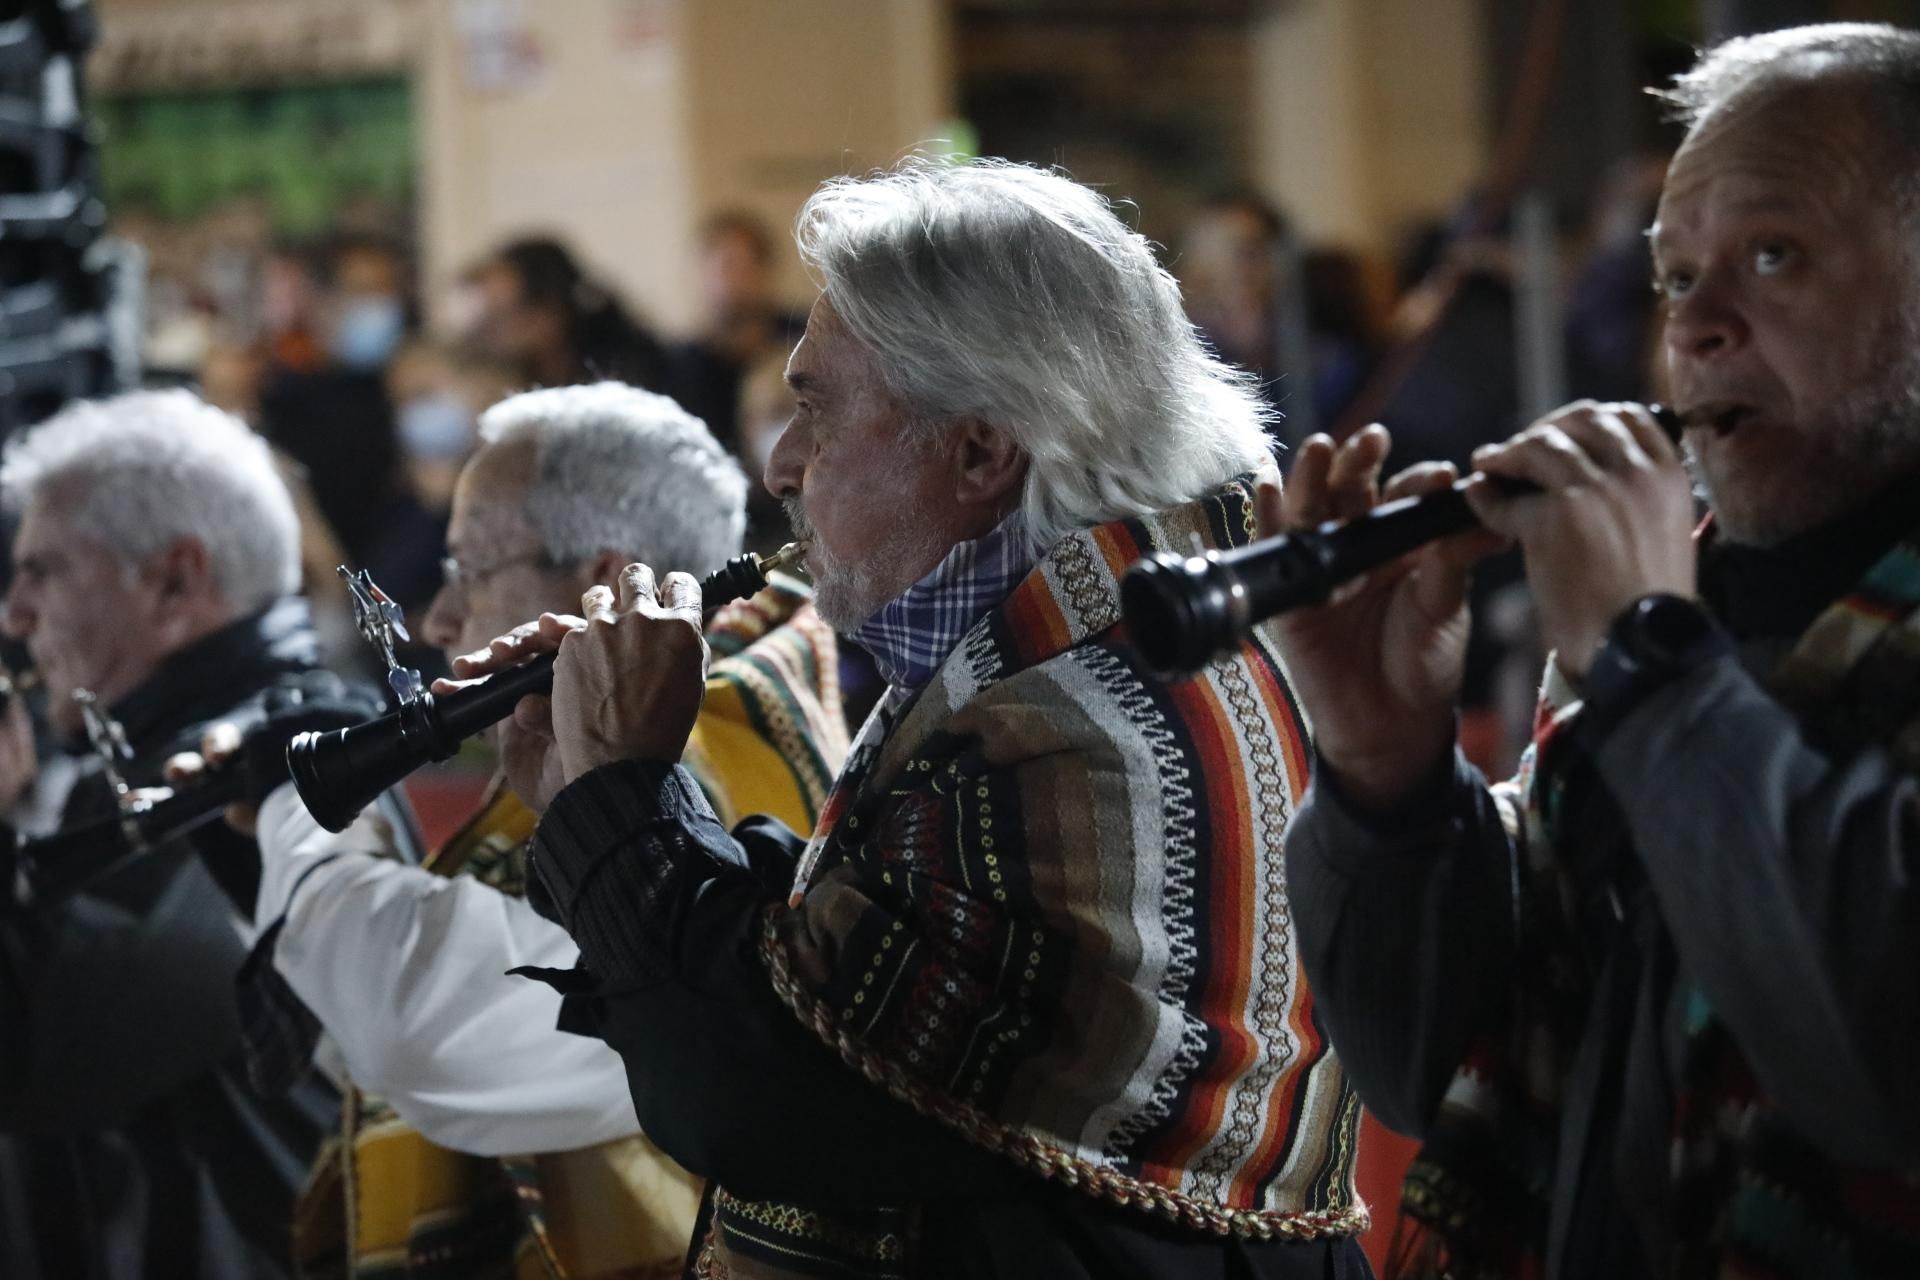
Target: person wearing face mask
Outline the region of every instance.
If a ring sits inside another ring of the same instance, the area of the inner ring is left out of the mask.
[[[384,240],[349,235],[334,243],[326,258],[327,299],[319,307],[329,362],[310,372],[279,371],[261,391],[258,422],[264,436],[303,467],[315,499],[353,566],[368,568],[404,606],[422,606],[436,586],[435,563],[444,520],[420,501],[409,481],[399,433],[399,408],[389,393],[388,368],[402,350],[408,329],[405,265],[397,250]]]
[[[121,1279],[179,1275],[235,1280],[288,1275],[288,1223],[302,1173],[337,1114],[338,1094],[313,1071],[296,1072],[281,1097],[260,1099],[247,1087],[234,985],[250,946],[261,871],[253,842],[214,823],[130,857],[58,893],[44,892],[63,867],[51,858],[27,895],[10,882],[0,903],[0,1269],[10,1280]],[[237,420],[179,389],[76,405],[11,441],[0,464],[0,493],[19,520],[3,625],[25,644],[43,680],[53,727],[77,752],[87,748],[74,691],[86,688],[123,729],[131,754],[119,770],[133,787],[158,783],[164,760],[198,740],[210,721],[255,720],[298,697],[324,697],[363,716],[379,703],[321,671],[306,602],[298,597],[298,529],[294,506],[264,443]],[[63,808],[65,826],[110,818],[119,803],[99,766],[75,782]],[[398,849],[413,852],[404,810],[381,802]]]
[[[343,368],[363,372],[376,372],[384,368],[398,349],[409,328],[404,292],[404,269],[398,254],[385,243],[368,239],[346,239],[337,246],[332,258],[332,285],[327,348],[332,360]]]
[[[1467,498],[1488,530],[1416,551],[1320,608],[1289,613],[1273,628],[1316,731],[1315,779],[1285,849],[1302,952],[1324,1022],[1368,1107],[1424,1144],[1405,1186],[1405,1274],[1492,1277],[1920,1276],[1920,685],[1920,505],[1920,213],[1920,32],[1838,23],[1737,39],[1706,52],[1668,94],[1688,132],[1666,173],[1649,242],[1663,304],[1666,389],[1687,426],[1677,448],[1641,405],[1574,403],[1473,456],[1480,471],[1537,486],[1524,494],[1476,481]],[[1518,542],[1551,650],[1528,758],[1513,781],[1489,787],[1455,747],[1469,564],[1503,536]],[[1307,527],[1453,482],[1450,467],[1421,466],[1379,483],[1390,440],[1374,427],[1338,447],[1322,436],[1303,446],[1286,492],[1265,502],[1267,529]],[[1689,464],[1702,482],[1712,517],[1698,535]]]

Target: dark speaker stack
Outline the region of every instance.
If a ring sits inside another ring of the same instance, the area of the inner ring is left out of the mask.
[[[105,212],[99,191],[96,144],[85,113],[82,64],[98,30],[90,0],[0,0],[0,436],[45,418],[70,400],[132,386],[137,374],[125,315],[137,286],[137,257],[103,238]]]

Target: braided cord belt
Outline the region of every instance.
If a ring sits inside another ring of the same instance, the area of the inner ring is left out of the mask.
[[[777,938],[775,908],[764,915],[760,949],[777,995],[843,1060],[872,1083],[929,1117],[949,1126],[979,1146],[1010,1159],[1039,1176],[1121,1206],[1145,1210],[1167,1220],[1216,1235],[1263,1240],[1313,1241],[1349,1237],[1369,1228],[1371,1220],[1365,1204],[1357,1200],[1346,1209],[1315,1211],[1232,1210],[1085,1160],[1012,1125],[993,1119],[975,1106],[939,1093],[840,1029],[831,1014],[794,979],[785,950]]]

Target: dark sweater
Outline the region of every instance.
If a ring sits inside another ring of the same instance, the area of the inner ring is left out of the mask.
[[[1920,798],[1920,780],[1896,771],[1882,752],[1828,753],[1759,683],[1781,655],[1913,522],[1902,494],[1893,493],[1851,517],[1771,550],[1716,546],[1702,560],[1702,596],[1727,629],[1725,644],[1654,681],[1606,681],[1604,647],[1587,684],[1614,694],[1587,700],[1578,748],[1620,825],[1611,846],[1635,868],[1616,929],[1596,930],[1601,992],[1564,1090],[1547,1259],[1550,1276],[1651,1274],[1648,1260],[1699,1247],[1706,1222],[1675,1219],[1666,1172],[1688,991],[1702,991],[1775,1104],[1795,1149],[1840,1168],[1901,1169],[1920,1163],[1920,985],[1920,893],[1908,815]],[[1304,962],[1328,1028],[1364,1102],[1395,1130],[1424,1137],[1470,1044],[1504,1027],[1514,975],[1514,850],[1482,778],[1458,755],[1405,815],[1358,812],[1323,765],[1287,839],[1288,870]]]
[[[125,861],[77,894],[0,912],[0,1272],[10,1280],[133,1280],[137,1277],[255,1278],[288,1275],[290,1208],[321,1140],[337,1120],[338,1096],[312,1073],[285,1097],[267,1102],[249,1091],[241,1065],[233,982],[248,949],[235,928],[235,914],[249,909],[258,874],[251,842],[217,822],[202,830],[200,853],[180,839]],[[127,776],[136,785],[155,783],[167,755],[197,744],[205,724],[257,712],[264,691],[316,667],[314,638],[304,601],[287,600],[184,649],[112,709],[136,754]],[[84,778],[68,807],[69,822],[111,811],[106,787]]]

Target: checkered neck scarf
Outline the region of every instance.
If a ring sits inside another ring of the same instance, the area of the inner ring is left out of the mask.
[[[894,687],[917,691],[929,681],[974,623],[1007,596],[1032,567],[1035,560],[1026,548],[1024,527],[1016,512],[983,537],[957,544],[933,570],[886,604],[854,632],[852,638],[871,654],[882,676]]]

